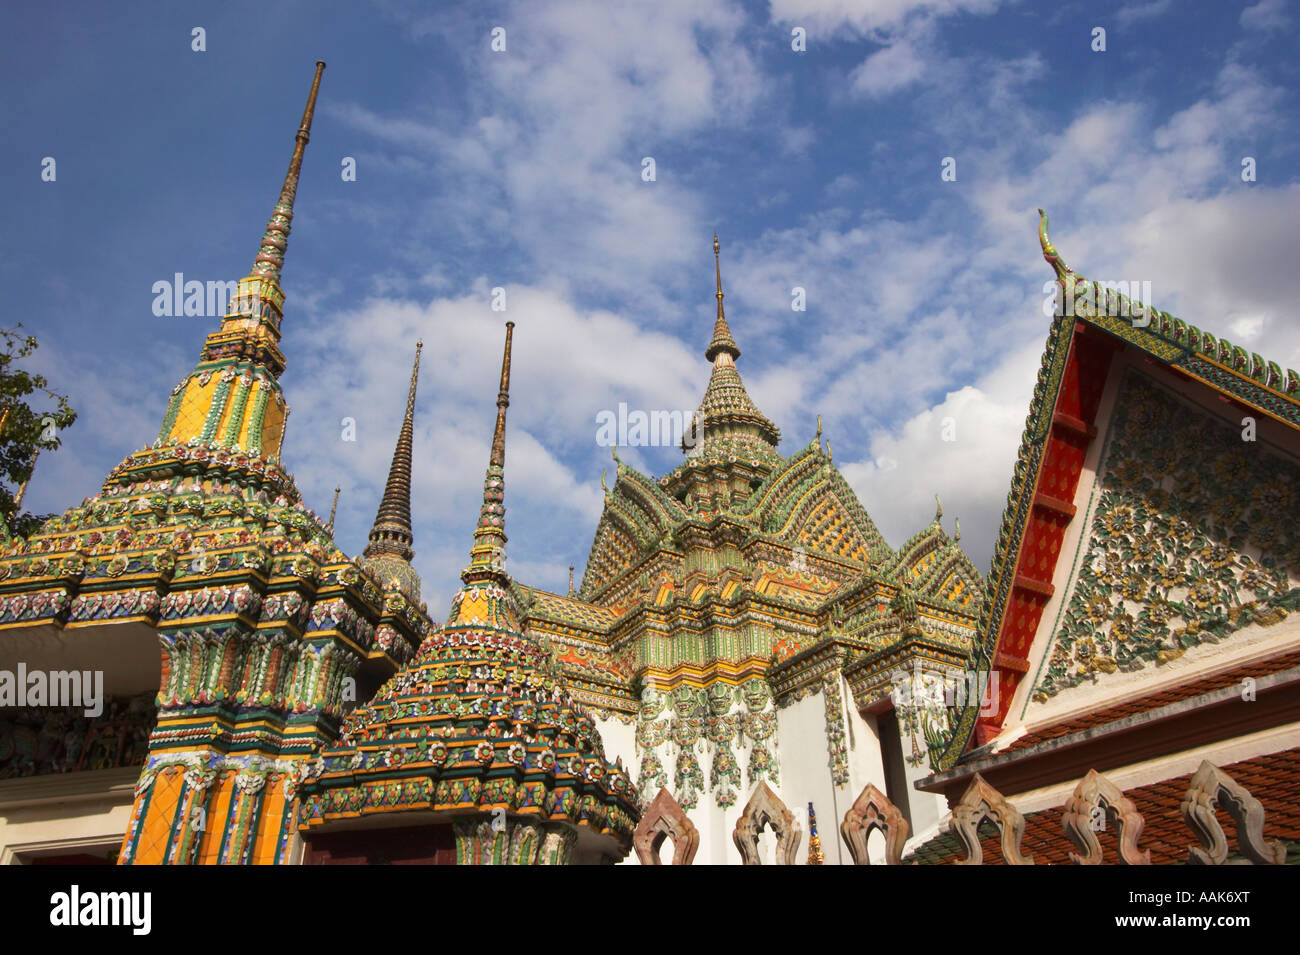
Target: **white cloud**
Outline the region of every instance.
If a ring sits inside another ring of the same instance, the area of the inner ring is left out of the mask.
[[[963,13],[983,15],[993,13],[999,6],[1002,0],[873,0],[865,3],[860,0],[771,0],[771,17],[773,21],[807,26],[811,35],[844,32],[862,34],[898,28],[916,17],[945,17]]]
[[[1172,0],[1149,0],[1149,2],[1135,4],[1122,8],[1116,15],[1116,19],[1123,27],[1139,21],[1158,18],[1168,12],[1172,5]]]
[[[897,431],[881,429],[872,435],[869,458],[841,464],[840,468],[891,545],[897,547],[933,519],[935,493],[943,499],[945,527],[951,535],[953,517],[961,519],[962,545],[983,573],[988,568],[1042,350],[1042,344],[1026,344],[986,376],[949,394],[939,403],[911,417]],[[956,440],[943,440],[948,433]]]
[[[926,70],[926,59],[910,42],[901,41],[871,55],[854,70],[851,77],[853,91],[872,97],[879,98],[907,87],[922,77]]]
[[[1260,2],[1243,10],[1239,20],[1241,25],[1245,30],[1260,31],[1281,30],[1288,26],[1290,21],[1285,12],[1287,5],[1287,0],[1260,0]]]

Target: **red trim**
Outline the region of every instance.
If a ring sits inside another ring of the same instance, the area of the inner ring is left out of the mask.
[[[1013,587],[1004,610],[993,656],[993,667],[999,671],[999,695],[997,712],[978,719],[972,743],[979,747],[1000,733],[1017,688],[1032,666],[1029,656],[1045,605],[1054,592],[1052,581],[1064,541],[1065,531],[1077,511],[1074,501],[1088,448],[1097,434],[1096,415],[1114,355],[1125,346],[1108,335],[1089,334],[1076,322],[1053,411],[1052,424],[1035,481],[1032,503],[1013,564]]]

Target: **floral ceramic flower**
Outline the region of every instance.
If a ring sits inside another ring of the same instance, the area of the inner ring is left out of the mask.
[[[1166,623],[1176,615],[1176,608],[1168,601],[1158,596],[1147,604],[1146,616],[1153,624],[1160,626]]]
[[[1090,597],[1086,604],[1088,617],[1095,622],[1101,622],[1109,619],[1111,615],[1112,609],[1111,603],[1107,597],[1103,595],[1098,594]]]
[[[1102,525],[1111,538],[1118,538],[1131,532],[1135,526],[1135,518],[1134,509],[1126,505],[1121,505],[1102,516]]]
[[[1162,588],[1167,590],[1176,587],[1183,586],[1186,582],[1186,566],[1182,560],[1174,560],[1156,569],[1155,582]]]
[[[1204,610],[1214,605],[1218,600],[1219,595],[1217,587],[1211,581],[1201,581],[1194,586],[1187,596],[1187,603],[1198,610]]]
[[[1104,557],[1101,569],[1098,574],[1099,579],[1106,584],[1113,584],[1122,578],[1127,569],[1126,563],[1120,555],[1115,553],[1107,553]]]

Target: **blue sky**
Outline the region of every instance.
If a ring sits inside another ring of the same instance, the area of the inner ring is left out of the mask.
[[[696,406],[709,374],[703,355],[713,320],[712,231],[720,232],[728,319],[743,352],[738,366],[757,405],[782,428],[787,455],[811,440],[820,413],[837,462],[894,547],[932,519],[936,492],[978,567],[986,570],[1047,328],[1035,207],[1049,209],[1054,242],[1072,266],[1092,278],[1151,281],[1154,304],[1282,364],[1300,368],[1300,337],[1288,294],[1300,224],[1295,0],[1038,4],[977,0],[586,3],[560,2],[429,4],[181,3],[8,5],[1,30],[0,277],[11,291],[6,325],[19,320],[42,342],[35,364],[82,414],[59,451],[42,456],[27,502],[36,511],[59,511],[94,493],[113,464],[155,438],[169,389],[190,370],[216,318],[154,316],[152,285],[177,273],[207,282],[246,274],[284,173],[316,59],[327,61],[285,266],[284,387],[292,408],[284,457],[309,505],[324,514],[339,483],[338,541],[351,554],[363,549],[395,441],[415,339],[425,339],[415,443],[416,560],[432,615],[441,619],[467,556],[488,450],[504,318],[517,322],[506,473],[510,568],[524,583],[563,590],[571,562],[581,572],[601,508],[600,475],[612,462],[596,440],[596,414],[609,408],[682,409]],[[622,459],[658,476],[681,461],[673,448],[626,448]],[[489,308],[495,286],[507,288],[507,314]],[[1255,158],[1257,181],[1241,181],[1242,157]],[[206,29],[206,53],[190,49],[193,27]],[[343,417],[357,420],[356,442],[341,441]],[[807,311],[791,311],[793,287],[806,289]],[[940,179],[943,157],[956,159],[956,182]],[[492,28],[505,27],[506,51],[490,49]],[[57,161],[55,182],[40,180],[45,156]],[[357,181],[342,180],[343,157],[356,159]],[[656,181],[642,181],[642,158],[654,157]],[[793,29],[806,30],[806,52],[791,50]],[[1092,51],[1094,27],[1106,29],[1106,51]]]

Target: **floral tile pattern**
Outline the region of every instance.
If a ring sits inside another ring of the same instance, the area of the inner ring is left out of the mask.
[[[1131,372],[1121,386],[1102,463],[1096,506],[1074,590],[1032,698],[1037,702],[1115,671],[1135,671],[1175,659],[1197,644],[1222,641],[1250,624],[1274,626],[1296,609],[1300,593],[1300,466],[1262,442],[1247,439],[1255,434],[1201,412],[1143,376]]]

